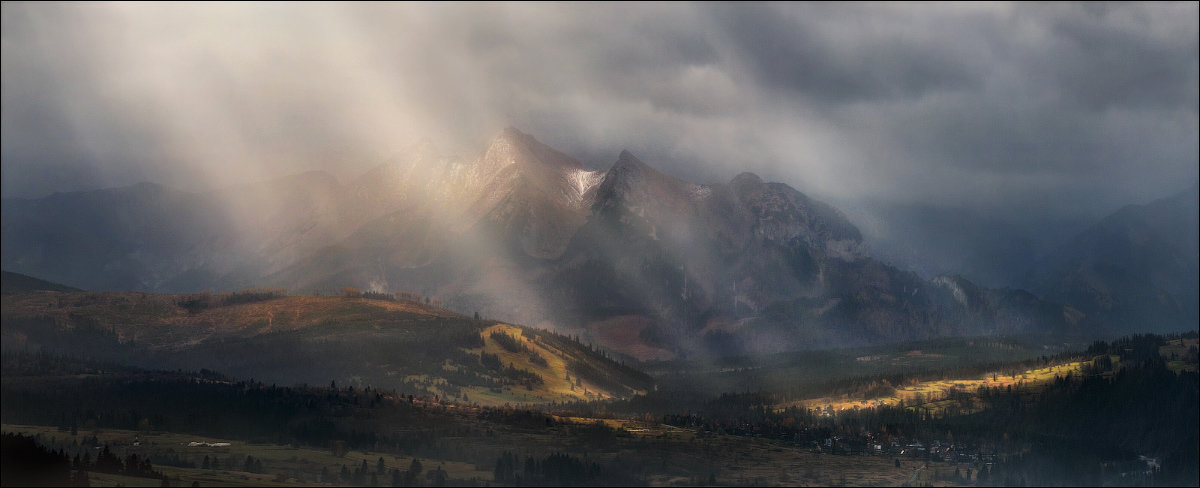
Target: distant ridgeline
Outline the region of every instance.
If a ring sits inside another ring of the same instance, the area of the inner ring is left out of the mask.
[[[50,291],[69,292],[82,291],[82,290],[68,286],[50,282],[22,274],[5,271],[0,272],[0,294],[6,295],[22,293],[34,291]]]

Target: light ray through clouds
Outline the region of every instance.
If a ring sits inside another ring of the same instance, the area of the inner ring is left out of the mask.
[[[28,197],[150,180],[187,189],[213,188],[313,169],[351,178],[426,137],[448,152],[471,158],[502,127],[512,124],[596,168],[606,169],[624,147],[671,175],[719,183],[748,170],[838,203],[874,201],[985,209],[1020,217],[1030,211],[1098,216],[1126,203],[1148,201],[1188,186],[1197,180],[1197,4],[656,4],[278,4],[4,3],[3,7],[3,196]]]

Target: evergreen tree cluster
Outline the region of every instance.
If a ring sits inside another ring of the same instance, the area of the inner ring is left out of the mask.
[[[0,483],[4,486],[88,486],[85,472],[72,470],[72,463],[62,451],[51,451],[37,444],[32,437],[11,433],[4,433],[0,439],[0,453],[3,469],[0,469]]]
[[[42,446],[36,438],[14,433],[3,433],[2,438],[2,464],[3,486],[88,486],[88,471],[136,477],[166,480],[166,475],[154,469],[150,460],[132,452],[122,460],[106,443],[92,460],[86,449],[72,459],[63,448],[52,450]],[[86,441],[83,447],[90,447]]]
[[[574,456],[563,453],[554,453],[540,459],[527,455],[522,463],[515,454],[506,451],[497,459],[493,473],[495,481],[509,484],[531,486],[580,486],[594,484],[602,477],[602,470],[599,465],[593,462],[589,463]]]

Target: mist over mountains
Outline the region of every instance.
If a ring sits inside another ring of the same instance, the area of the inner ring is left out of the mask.
[[[1046,298],[1072,304],[1097,321],[1099,326],[1108,330],[1131,330],[1135,328],[1154,330],[1169,330],[1173,327],[1195,328],[1200,315],[1198,311],[1198,250],[1200,246],[1199,188],[1195,185],[1183,192],[1142,205],[1128,205],[1080,233],[1032,266],[1028,279],[1031,288]]]
[[[1197,320],[1197,198],[1195,189],[1148,205],[1123,209],[1068,241],[1021,273],[996,280],[1012,288],[985,288],[951,272],[928,279],[875,258],[859,229],[837,208],[747,172],[724,184],[699,184],[668,176],[625,150],[607,171],[597,171],[511,127],[497,136],[474,159],[448,158],[426,142],[342,185],[325,173],[313,172],[206,193],[188,193],[149,183],[114,189],[58,194],[38,199],[3,200],[3,269],[88,289],[184,292],[266,286],[287,288],[294,294],[332,294],[346,287],[383,292],[410,291],[433,297],[462,312],[582,334],[603,345],[640,358],[670,358],[681,354],[757,352],[830,345],[888,342],[951,335],[1042,332],[1108,332],[1194,328]]]

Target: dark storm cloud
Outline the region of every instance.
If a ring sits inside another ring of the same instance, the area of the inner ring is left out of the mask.
[[[815,120],[831,130],[829,162],[779,163],[778,173],[819,180],[813,189],[831,196],[969,207],[1008,206],[1093,215],[1132,201],[1144,201],[1179,190],[1196,180],[1197,138],[1197,35],[1194,4],[1152,5],[1003,5],[929,6],[857,5],[773,5],[754,10],[718,7],[739,62],[774,103],[784,124],[797,119]],[[804,144],[795,144],[797,154],[803,154]]]
[[[933,32],[889,32],[889,28],[913,20],[905,11],[875,12],[876,6],[811,4],[803,5],[770,4],[754,9],[729,4],[713,6],[711,12],[730,39],[735,53],[765,87],[783,90],[782,96],[795,95],[820,104],[838,104],[885,99],[918,97],[931,91],[965,89],[978,84],[981,73],[972,65],[975,60],[964,55],[959,44],[944,41],[968,33],[959,31],[963,25],[922,22],[901,27],[931,28]]]
[[[606,168],[623,148],[681,178],[720,183],[747,169],[848,206],[860,201],[904,204],[1097,216],[1125,203],[1147,201],[1190,185],[1197,179],[1197,4],[545,4],[167,4],[3,4],[3,194],[23,196],[148,180],[212,186],[321,167],[348,177],[426,136],[448,151],[470,156],[505,125],[514,125],[593,166]]]
[[[1183,104],[1195,110],[1197,105],[1196,64],[1185,62],[1197,56],[1196,30],[1188,31],[1156,32],[1155,20],[1171,20],[1152,18],[1153,12],[1139,10],[1132,6],[1091,4],[1079,6],[1078,15],[1056,17],[1051,28],[1057,38],[1050,53],[1054,56],[1038,59],[1038,66],[1055,74],[1054,85],[1067,89],[1061,94],[1069,101],[1091,111],[1115,106],[1167,109]],[[1188,14],[1180,9],[1179,15]]]

